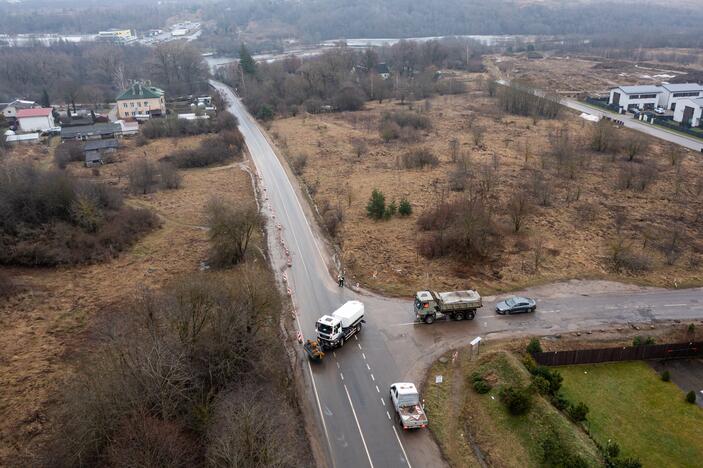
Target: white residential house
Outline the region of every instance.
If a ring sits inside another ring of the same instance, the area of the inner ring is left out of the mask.
[[[703,97],[703,85],[695,83],[678,83],[674,84],[663,84],[661,87],[662,92],[659,96],[659,100],[658,105],[668,110],[675,110],[678,102],[687,99],[695,99],[699,97]]]
[[[53,108],[33,108],[31,109],[22,109],[17,111],[16,117],[19,124],[19,127],[22,132],[30,132],[45,131],[56,127],[53,115]]]
[[[610,93],[609,104],[617,105],[622,110],[626,111],[635,109],[640,110],[652,110],[658,105],[659,97],[663,92],[661,87],[653,85],[640,85],[636,86],[621,86],[611,90]]]
[[[703,128],[703,97],[698,98],[688,98],[679,100],[674,111],[674,121],[678,122],[690,127],[699,127]]]
[[[2,113],[6,119],[13,119],[17,117],[17,111],[24,109],[34,108],[37,104],[33,101],[20,100],[16,100],[2,106]]]

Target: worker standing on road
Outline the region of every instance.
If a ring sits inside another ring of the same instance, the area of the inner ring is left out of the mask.
[[[339,273],[338,276],[337,281],[338,279],[338,285],[339,287],[343,287],[344,285],[344,277],[342,273]]]

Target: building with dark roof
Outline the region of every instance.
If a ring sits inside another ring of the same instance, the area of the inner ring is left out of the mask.
[[[108,154],[116,151],[119,146],[118,141],[114,139],[94,140],[86,142],[84,146],[85,164],[86,167],[92,167],[101,165],[105,162],[103,158],[105,154]]]
[[[112,123],[102,123],[90,125],[73,127],[61,127],[61,141],[74,140],[97,140],[109,138],[113,138],[122,134],[122,128],[120,124]]]
[[[158,88],[142,83],[135,83],[116,98],[118,115],[120,119],[132,118],[137,119],[147,119],[153,117],[166,115],[164,91]]]

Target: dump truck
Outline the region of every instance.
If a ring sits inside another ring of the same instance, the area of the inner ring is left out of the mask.
[[[397,417],[397,419],[404,429],[426,428],[428,424],[428,419],[424,411],[424,406],[420,399],[419,393],[413,383],[395,383],[390,386],[390,399],[394,407]]]
[[[416,293],[414,304],[415,317],[419,321],[423,321],[428,324],[433,323],[437,318],[449,317],[455,320],[473,319],[478,308],[482,307],[482,299],[478,292],[471,290],[465,290],[461,291],[442,292],[428,291],[420,291]]]
[[[316,323],[316,330],[318,341],[323,350],[333,349],[340,347],[354,335],[361,330],[364,319],[364,305],[362,302],[353,300],[345,303],[330,315],[323,315]]]

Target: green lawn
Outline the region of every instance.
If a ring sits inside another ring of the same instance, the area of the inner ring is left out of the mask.
[[[644,362],[624,362],[603,364],[572,366],[558,368],[564,377],[563,392],[570,401],[583,401],[589,406],[588,425],[594,438],[601,443],[614,439],[621,447],[624,456],[637,456],[645,467],[691,467],[703,465],[703,410],[699,407],[685,402],[683,392],[672,382],[663,382],[655,371]]]

